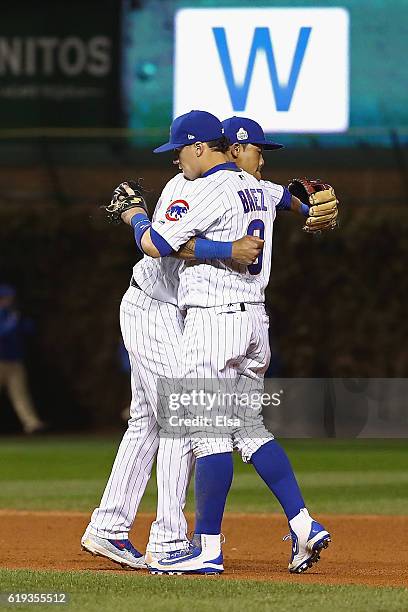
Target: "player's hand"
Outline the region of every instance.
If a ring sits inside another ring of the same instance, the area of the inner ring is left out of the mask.
[[[233,242],[232,249],[232,258],[240,264],[249,265],[254,263],[259,256],[263,248],[264,240],[256,236],[245,236],[240,239]]]

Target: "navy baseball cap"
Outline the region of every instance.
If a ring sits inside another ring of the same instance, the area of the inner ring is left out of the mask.
[[[170,129],[170,138],[168,142],[153,150],[154,153],[161,153],[198,142],[206,142],[220,138],[224,135],[224,129],[220,120],[215,116],[209,112],[198,110],[193,110],[176,118],[172,123]]]
[[[261,126],[255,121],[248,118],[234,116],[223,121],[222,124],[224,128],[225,136],[227,137],[231,144],[237,143],[242,144],[250,144],[262,146],[264,150],[270,150],[282,148],[284,145],[266,140],[264,132]]]

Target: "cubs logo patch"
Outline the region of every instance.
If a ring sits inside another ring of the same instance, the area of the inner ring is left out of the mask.
[[[165,218],[170,221],[177,221],[181,219],[183,215],[187,213],[189,209],[188,203],[184,200],[174,200],[168,207],[166,211]]]

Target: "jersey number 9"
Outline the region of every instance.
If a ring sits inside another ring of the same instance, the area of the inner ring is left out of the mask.
[[[263,221],[259,219],[253,219],[249,225],[247,231],[247,235],[253,236],[257,232],[257,236],[263,240],[265,232],[265,227]],[[248,271],[251,275],[255,275],[259,274],[262,268],[263,256],[263,252],[262,250],[256,262],[248,266]]]

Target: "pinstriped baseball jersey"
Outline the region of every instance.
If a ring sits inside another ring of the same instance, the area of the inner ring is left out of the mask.
[[[271,264],[273,224],[276,214],[276,206],[283,196],[283,187],[272,184],[267,188],[251,175],[241,170],[220,170],[192,182],[192,189],[182,197],[177,194],[177,199],[183,200],[183,207],[176,222],[158,210],[153,228],[176,250],[194,235],[202,235],[211,240],[232,241],[240,238],[246,234],[258,235],[265,240],[263,252],[255,263],[249,266],[245,266],[231,260],[212,260],[183,262],[180,267],[180,281],[178,297],[179,307],[183,309],[189,306],[209,307],[238,302],[258,303],[264,301],[264,290],[269,280]]]
[[[135,280],[144,292],[151,298],[177,305],[179,280],[179,270],[181,261],[173,257],[159,258],[155,259],[148,256],[144,255],[143,259],[136,264],[133,269],[133,276]],[[176,219],[180,216],[182,209],[182,202],[176,202],[177,198],[183,200],[192,190],[194,183],[185,179],[182,172],[174,177],[168,182],[163,190],[156,207],[153,217],[153,221],[157,218],[166,218],[166,213],[168,218]]]
[[[284,189],[283,186],[274,183],[270,181],[262,180],[259,181],[259,184],[269,192],[273,202],[275,202],[275,207],[279,210],[279,204],[282,198]]]

